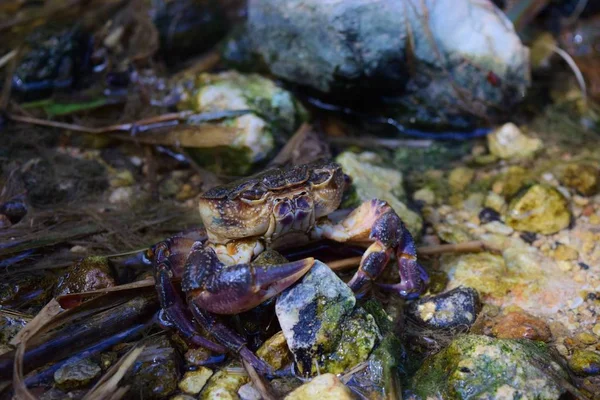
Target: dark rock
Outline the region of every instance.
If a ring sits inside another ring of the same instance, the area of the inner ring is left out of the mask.
[[[487,207],[485,207],[480,211],[479,215],[479,219],[481,224],[484,224],[495,221],[500,221],[501,217],[499,213],[495,210],[491,208]]]
[[[8,201],[0,205],[0,213],[6,216],[10,220],[11,224],[16,224],[26,215],[27,211],[27,207],[22,198],[16,198]]]
[[[408,315],[419,324],[431,329],[440,329],[467,328],[475,322],[478,314],[481,310],[481,305],[478,293],[475,289],[461,286],[444,293],[438,295],[425,297],[411,303],[407,310]]]

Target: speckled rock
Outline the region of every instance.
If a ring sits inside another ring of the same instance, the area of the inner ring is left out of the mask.
[[[550,329],[546,323],[541,319],[523,312],[509,312],[495,320],[492,329],[492,333],[495,337],[503,339],[523,339],[536,340],[548,342],[552,336]]]
[[[553,400],[557,399],[565,392],[552,376],[538,367],[540,362],[559,376],[568,379],[568,375],[552,358],[547,347],[539,342],[522,340],[497,339],[478,335],[457,336],[448,347],[437,354],[428,358],[411,380],[411,390],[414,396],[405,396],[405,398],[442,398],[450,400],[461,399],[471,399],[528,398]]]
[[[298,371],[305,375],[330,372],[339,373],[367,359],[379,336],[379,332],[373,317],[359,308],[355,309],[356,300],[352,290],[326,265],[317,260],[312,268],[299,283],[283,292],[276,301],[276,313],[288,345],[295,358]]]
[[[244,368],[237,363],[233,363],[220,370],[211,377],[205,387],[202,391],[199,398],[202,400],[220,400],[224,399],[231,400],[239,399],[238,392],[242,386],[250,381],[250,380]]]
[[[17,334],[33,317],[28,315],[15,312],[12,312],[8,310],[2,310],[0,313],[0,344],[7,345],[13,337],[17,335]]]
[[[401,171],[380,166],[381,161],[374,153],[366,152],[359,154],[348,152],[344,152],[335,159],[343,167],[343,171],[352,178],[352,184],[356,192],[356,198],[350,203],[344,205],[348,207],[353,207],[358,205],[362,202],[376,198],[388,202],[404,222],[407,228],[413,236],[418,237],[422,228],[422,218],[416,213],[408,208],[403,201],[405,201],[405,194],[403,186],[403,177]]]
[[[487,136],[488,140],[488,146],[491,153],[502,159],[518,159],[527,158],[531,156],[543,147],[542,141],[536,138],[531,138],[523,134],[519,128],[514,123],[506,123],[497,129],[491,134]]]
[[[582,376],[587,376],[600,375],[600,354],[596,352],[584,350],[576,349],[571,357],[568,362],[569,368],[576,374]]]
[[[553,234],[565,228],[570,225],[571,214],[568,207],[568,202],[560,192],[552,187],[541,184],[536,184],[526,189],[510,202],[506,217],[506,223],[513,228],[520,231],[534,232],[544,234]]]
[[[407,310],[408,315],[418,323],[430,329],[443,329],[462,328],[466,329],[474,323],[481,308],[481,303],[477,291],[471,288],[461,286],[444,293],[433,296],[424,297],[410,304]]]
[[[561,182],[566,186],[575,190],[582,195],[587,196],[591,196],[597,193],[600,189],[600,169],[592,165],[586,164],[569,164],[559,169],[558,175]]]
[[[256,355],[262,359],[274,368],[274,370],[278,370],[290,363],[292,360],[292,355],[288,347],[284,334],[280,331],[265,341],[261,347],[256,351]]]
[[[107,258],[104,257],[92,256],[83,259],[74,265],[60,278],[55,291],[56,296],[60,295],[90,291],[112,287],[116,284]]]
[[[91,383],[95,378],[99,377],[101,373],[101,369],[97,364],[86,358],[72,363],[66,363],[54,372],[54,380],[57,387],[63,390],[70,390],[84,387]]]
[[[285,397],[285,400],[304,400],[308,399],[331,400],[352,400],[356,398],[352,393],[349,388],[344,385],[336,375],[330,373],[326,373],[316,377],[309,382],[301,386]]]
[[[183,379],[179,382],[178,387],[185,393],[194,395],[199,393],[204,387],[206,383],[213,374],[213,372],[211,369],[204,367],[200,367],[196,370],[192,371],[188,371],[184,374]]]

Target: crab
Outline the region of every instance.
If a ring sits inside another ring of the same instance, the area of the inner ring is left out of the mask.
[[[321,240],[356,244],[366,247],[358,269],[347,285],[358,295],[364,294],[382,272],[395,253],[401,282],[394,284],[377,284],[384,289],[391,290],[406,298],[418,297],[428,283],[427,274],[417,261],[415,245],[412,237],[400,218],[386,202],[376,199],[365,202],[338,221],[331,218],[341,205],[343,193],[351,181],[336,162],[320,160],[308,164],[271,169],[226,185],[212,188],[200,196],[199,209],[205,231],[194,231],[172,237],[155,245],[151,252],[156,287],[164,318],[190,342],[218,353],[235,352],[266,376],[274,372],[247,347],[243,338],[219,320],[218,315],[230,315],[247,311],[272,298],[299,280],[315,264],[313,257],[277,265],[259,266],[252,263],[256,256],[267,249],[278,250]],[[188,309],[194,318],[216,342],[198,334]],[[173,283],[174,278],[181,278],[181,288],[186,297],[186,303]]]

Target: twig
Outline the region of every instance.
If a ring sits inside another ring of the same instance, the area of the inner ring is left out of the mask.
[[[584,77],[582,73],[576,63],[570,55],[565,51],[557,46],[545,44],[545,46],[557,54],[564,59],[569,66],[573,72],[575,76],[579,86],[582,93],[583,98],[587,103],[587,90]]]
[[[0,58],[0,68],[1,68],[16,56],[17,52],[16,48],[15,50],[13,50],[1,57]]]
[[[269,386],[264,380],[257,372],[251,363],[242,358],[242,363],[246,371],[247,372],[254,387],[260,394],[263,400],[276,400],[277,398],[272,392],[272,390]]]

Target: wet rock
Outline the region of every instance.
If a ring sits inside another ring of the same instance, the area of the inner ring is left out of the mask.
[[[133,197],[134,193],[134,189],[131,187],[120,187],[111,192],[109,198],[109,202],[112,204],[129,203]]]
[[[461,191],[465,189],[469,185],[473,179],[475,175],[475,171],[469,168],[465,167],[457,167],[452,170],[449,175],[448,178],[450,186],[454,191]]]
[[[65,364],[55,371],[54,376],[54,380],[57,387],[63,390],[70,390],[87,386],[89,384],[101,374],[101,368],[89,359],[83,359],[76,362]]]
[[[209,350],[204,349],[199,347],[200,348],[191,349],[191,348],[186,351],[184,355],[184,358],[187,363],[191,365],[198,366],[204,365],[205,363],[212,355]]]
[[[559,169],[558,177],[562,184],[577,191],[580,194],[586,196],[591,196],[596,194],[600,189],[600,169],[592,165],[586,164],[569,164],[564,167]]]
[[[468,287],[458,287],[447,292],[434,296],[424,297],[415,302],[411,303],[407,310],[408,314],[418,323],[430,329],[441,329],[464,328],[466,329],[474,323],[481,308],[481,303],[477,291]]]
[[[335,159],[342,167],[345,173],[349,175],[352,179],[352,183],[357,195],[357,199],[351,204],[346,204],[347,207],[353,207],[357,206],[362,202],[376,198],[388,202],[404,222],[407,228],[414,237],[418,237],[422,228],[422,219],[419,215],[408,208],[403,201],[405,200],[405,193],[403,185],[403,177],[400,171],[380,166],[381,161],[374,153],[368,152],[357,154],[350,152],[344,152]]]
[[[431,205],[435,204],[436,199],[435,192],[429,188],[425,187],[416,191],[413,195],[413,199],[416,201],[420,201],[426,204]]]
[[[576,374],[582,376],[587,376],[600,375],[600,354],[596,352],[584,350],[576,349],[571,357],[568,362],[569,368]]]
[[[488,140],[488,146],[491,153],[502,159],[522,159],[530,157],[543,147],[541,140],[524,135],[518,127],[512,123],[506,123],[496,130],[491,134],[487,136]]]
[[[473,237],[464,229],[461,226],[452,224],[435,224],[434,228],[439,238],[443,241],[447,243],[456,244],[466,242],[473,240]]]
[[[146,346],[136,361],[131,369],[124,378],[131,386],[129,393],[135,393],[137,398],[150,399],[160,399],[174,393],[177,389],[180,373],[179,369],[180,361],[176,350],[165,335],[162,335],[145,340],[143,344]]]
[[[213,372],[211,369],[204,367],[199,367],[199,369],[193,371],[189,371],[184,374],[183,379],[179,382],[178,387],[185,393],[194,395],[200,393],[204,387],[206,383],[213,374]]]
[[[541,184],[536,184],[526,189],[512,201],[509,205],[506,217],[506,223],[513,228],[520,231],[534,232],[548,235],[555,233],[569,226],[571,217],[567,201],[561,193],[552,187]]]
[[[495,9],[475,1],[453,2],[447,0],[430,2],[380,0],[375,2],[364,0],[348,2],[311,0],[294,0],[283,3],[276,0],[263,1],[250,1],[248,8],[248,33],[253,51],[275,76],[349,101],[368,98],[377,99],[383,94],[396,97],[392,112],[409,122],[409,114],[416,123],[455,123],[463,126],[474,113],[464,110],[476,110],[487,116],[518,101],[516,93],[522,93],[528,84],[528,52],[520,42],[509,21]],[[489,82],[488,73],[493,71],[494,84],[475,85],[475,82]],[[428,36],[434,40],[414,40]],[[463,26],[461,30],[452,29],[459,24]]]
[[[292,134],[304,119],[304,109],[294,98],[291,93],[277,86],[273,81],[256,74],[243,74],[233,71],[227,71],[215,74],[203,73],[192,78],[186,77],[184,81],[177,84],[180,88],[181,96],[178,106],[181,109],[192,109],[201,113],[247,110],[253,111],[240,116],[225,117],[219,121],[210,121],[220,126],[237,128],[237,132],[229,144],[215,147],[190,149],[192,155],[199,164],[217,172],[222,172],[234,175],[242,175],[248,173],[253,164],[264,160],[274,152],[277,143],[281,138]],[[223,159],[227,162],[217,161]]]
[[[448,347],[437,354],[428,358],[411,380],[411,391],[420,398],[468,399],[481,398],[516,398],[557,399],[565,391],[552,375],[555,374],[567,380],[569,376],[551,356],[547,347],[539,342],[520,340],[498,339],[477,335],[465,335],[454,339]],[[547,372],[539,368],[540,363],[553,372]]]
[[[481,226],[488,232],[507,236],[511,235],[514,231],[514,229],[506,225],[499,221],[492,221]]]
[[[290,352],[283,332],[279,332],[270,338],[256,351],[256,355],[272,366],[274,370],[278,370],[287,365],[292,361],[292,355]]]
[[[328,266],[317,260],[312,268],[299,283],[283,292],[278,298],[276,304],[276,313],[288,345],[295,358],[298,370],[302,375],[315,375],[318,370],[322,373],[331,372],[338,373],[365,360],[376,343],[379,333],[373,317],[359,308],[355,309],[356,300],[352,291]]]
[[[237,364],[230,364],[213,375],[209,380],[201,394],[199,399],[203,400],[234,399],[239,398],[237,394],[240,388],[250,380],[244,368]]]
[[[239,389],[238,394],[240,398],[240,400],[262,400],[262,397],[259,391],[256,389],[254,387],[251,383],[246,383],[248,384],[245,384]]]
[[[551,339],[552,335],[549,327],[543,320],[523,312],[510,312],[495,320],[492,329],[492,333],[495,337],[503,339],[525,339],[542,341],[547,342]]]
[[[9,311],[11,310],[4,310],[0,311],[0,344],[7,345],[11,340],[33,317],[28,315]]]
[[[504,197],[501,196],[493,192],[489,192],[484,201],[484,205],[487,209],[491,209],[499,213],[505,213],[506,203]]]
[[[336,375],[330,373],[326,373],[316,377],[309,382],[301,386],[285,397],[285,400],[303,400],[308,399],[331,400],[346,400],[355,399],[355,397],[352,393],[349,388],[344,385]]]
[[[92,256],[81,260],[69,269],[59,280],[55,292],[55,296],[64,295],[64,294],[84,292],[102,289],[115,286],[115,281],[112,274],[108,259],[104,257]]]
[[[500,194],[506,198],[510,198],[516,194],[522,188],[526,185],[532,183],[531,178],[527,170],[520,166],[514,165],[507,168],[506,172],[500,175],[495,181],[492,187],[495,193]]]

